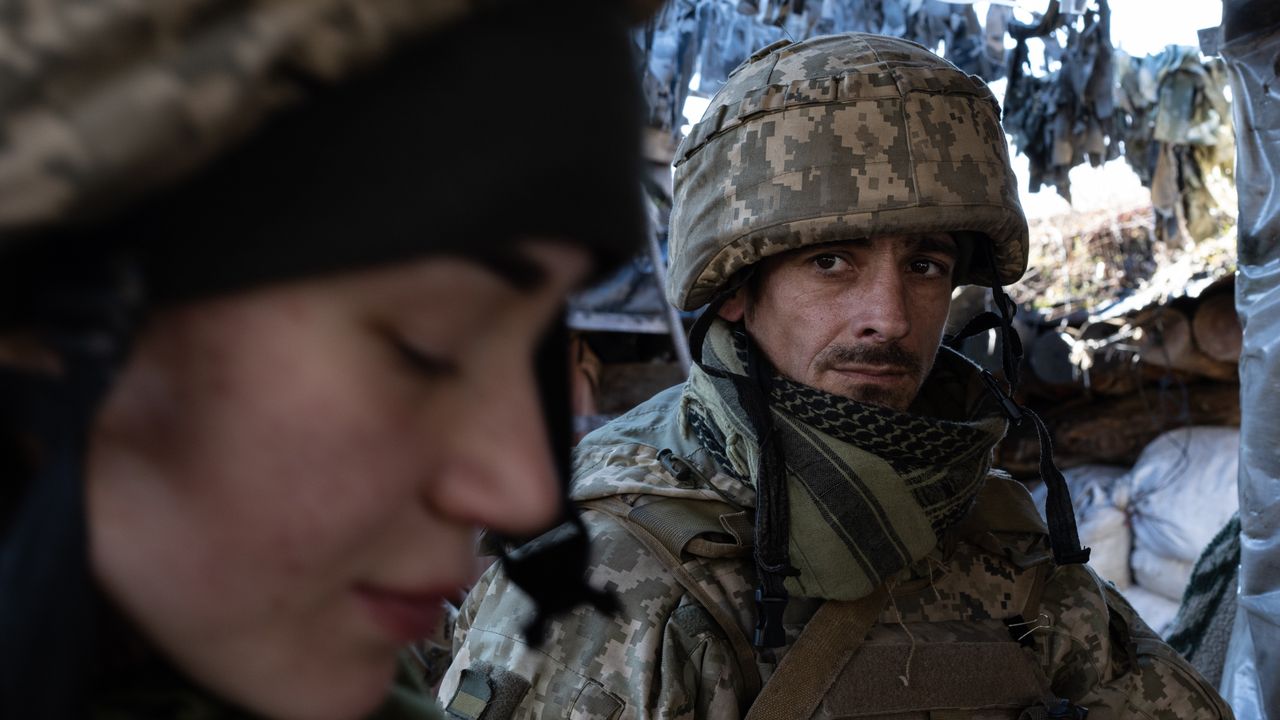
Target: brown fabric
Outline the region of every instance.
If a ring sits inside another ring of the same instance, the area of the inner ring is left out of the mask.
[[[855,655],[888,599],[887,590],[881,585],[870,594],[855,601],[826,601],[808,623],[748,712],[747,720],[787,720],[809,717],[813,711],[844,677],[841,672]]]
[[[967,622],[953,634],[942,633],[932,638],[909,634],[904,626],[880,626],[863,644],[856,656],[846,665],[823,699],[818,717],[835,718],[905,717],[904,713],[921,713],[920,718],[939,711],[1008,711],[994,716],[1016,718],[1028,707],[1039,705],[1049,686],[1035,658],[1012,639],[1001,621]],[[984,673],[957,673],[957,668],[986,667]]]
[[[735,509],[726,504],[711,502],[690,502],[679,499],[663,499],[637,506],[628,513],[628,518],[640,525],[677,557],[702,535],[707,537],[698,545],[704,548],[709,546],[722,545],[745,548],[741,541],[743,537],[749,539],[750,535],[736,537],[728,531],[720,517],[735,514]],[[706,551],[695,554],[706,555]]]
[[[1033,498],[1022,484],[1011,478],[993,472],[988,476],[972,510],[956,527],[957,532],[964,534],[968,532],[997,532],[1047,534],[1047,528],[1036,507]]]

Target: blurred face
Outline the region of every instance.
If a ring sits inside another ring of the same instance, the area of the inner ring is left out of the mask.
[[[483,525],[516,535],[545,530],[558,513],[558,492],[531,363],[537,342],[568,291],[580,281],[589,264],[584,251],[531,241],[522,256],[541,269],[542,281],[524,289],[472,260],[436,258],[356,274],[285,284],[162,311],[147,326],[93,429],[87,492],[93,571],[111,598],[159,649],[206,688],[255,712],[285,718],[351,718],[371,711],[388,692],[398,650],[436,625],[441,599],[472,579],[475,528]]]
[[[915,398],[931,368],[945,327],[957,250],[953,240],[946,233],[908,236],[890,235],[809,247],[762,260],[757,281],[723,304],[720,315],[731,321],[745,319],[747,330],[779,372],[789,379],[837,395],[904,411]]]

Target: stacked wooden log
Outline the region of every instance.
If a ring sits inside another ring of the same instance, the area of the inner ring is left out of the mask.
[[[1240,409],[1238,373],[1242,331],[1234,304],[1233,281],[1228,277],[1212,285],[1196,298],[1185,297],[1144,308],[1122,317],[1059,323],[1032,333],[1027,350],[1020,401],[1040,413],[1052,433],[1056,459],[1062,468],[1095,462],[1131,465],[1149,442],[1166,430],[1187,425],[1239,425]],[[1038,467],[1038,444],[1033,432],[1015,428],[1001,449],[996,463],[1017,474],[1034,475]]]

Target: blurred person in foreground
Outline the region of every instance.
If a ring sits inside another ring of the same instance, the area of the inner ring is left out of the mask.
[[[1121,595],[1085,566],[1064,479],[1052,463],[1045,427],[996,378],[953,349],[966,334],[1000,329],[1006,379],[1016,381],[1018,353],[1005,286],[1026,270],[1028,236],[995,100],[986,85],[917,44],[895,38],[853,33],[769,46],[733,72],[676,154],[668,299],[683,310],[706,307],[690,338],[697,360],[689,378],[583,439],[576,452],[571,497],[583,507],[594,553],[589,581],[616,590],[622,611],[611,615],[584,608],[553,623],[548,644],[532,649],[514,631],[532,611],[500,566],[486,574],[461,608],[455,638],[458,653],[439,694],[451,707],[478,707],[486,686],[527,686],[517,717],[650,718],[1125,718],[1230,718],[1231,711],[1193,669],[1146,626]],[[1015,422],[1041,435],[1041,472],[1049,489],[1047,528],[1023,486],[991,468],[993,449]],[[942,343],[952,291],[961,283],[989,286],[999,314],[979,316],[951,343]]]
[[[609,597],[584,586],[585,538],[566,502],[557,464],[568,451],[566,339],[559,316],[565,295],[639,247],[638,114],[626,29],[630,10],[612,2],[407,2],[368,0],[130,3],[53,1],[17,4],[0,15],[0,651],[0,716],[7,718],[426,718],[440,715],[397,658],[439,621],[441,600],[469,582],[477,527],[488,527],[511,548],[503,563],[546,581],[525,587],[546,616],[587,602],[607,609]],[[596,88],[590,122],[560,111],[569,78]]]

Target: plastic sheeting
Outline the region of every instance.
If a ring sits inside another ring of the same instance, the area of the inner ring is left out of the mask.
[[[1241,374],[1242,407],[1240,471],[1241,545],[1240,615],[1224,674],[1224,693],[1240,718],[1280,718],[1280,441],[1280,285],[1280,79],[1280,7],[1272,0],[1229,0],[1224,4],[1223,53],[1230,72],[1238,147],[1237,172],[1239,200],[1239,273],[1236,285],[1237,306],[1244,328]]]

